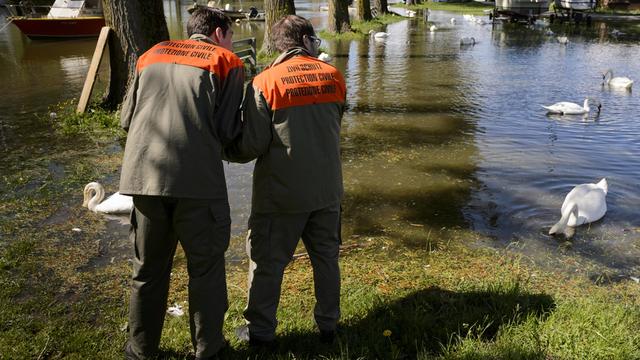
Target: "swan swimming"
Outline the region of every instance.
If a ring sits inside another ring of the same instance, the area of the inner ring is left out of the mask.
[[[564,36],[559,36],[558,35],[557,40],[560,44],[564,44],[565,45],[569,43],[569,41],[568,37]]]
[[[631,89],[633,82],[634,81],[627,77],[614,77],[611,69],[608,69],[603,75],[603,80],[605,84],[612,88],[625,89]],[[611,75],[608,78],[607,75]]]
[[[571,115],[588,114],[590,110],[589,103],[589,98],[584,100],[584,106],[569,102],[559,102],[549,106],[541,106],[546,109],[547,109],[548,113],[555,114],[567,115]],[[601,109],[601,104],[598,104],[597,108],[599,113]]]
[[[133,200],[131,196],[121,195],[118,191],[103,201],[105,195],[105,191],[102,185],[97,182],[90,182],[85,187],[83,192],[84,198],[82,206],[87,208],[92,211],[98,213],[114,214],[129,213],[133,210]]]
[[[436,32],[434,31],[438,30],[437,26],[435,25],[431,25],[429,29],[431,33],[432,32]]]
[[[323,53],[319,54],[317,58],[322,61],[325,62],[329,62],[333,60],[333,58],[329,54],[322,52]]]
[[[388,33],[384,32],[375,32],[374,30],[370,30],[369,34],[376,40],[382,40],[386,39],[389,35]]]
[[[475,45],[476,43],[476,41],[474,37],[464,37],[460,39],[460,45]]]
[[[575,186],[566,196],[561,208],[561,219],[554,225],[550,228],[549,235],[563,233],[567,238],[571,238],[575,232],[574,227],[599,220],[604,216],[607,210],[606,201],[606,197],[608,190],[608,185],[605,177],[596,184],[583,184]]]

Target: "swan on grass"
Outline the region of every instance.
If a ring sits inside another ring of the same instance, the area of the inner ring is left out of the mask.
[[[97,182],[90,182],[85,187],[83,192],[84,198],[82,206],[87,208],[92,211],[97,213],[116,214],[129,213],[133,208],[133,200],[131,196],[122,195],[118,191],[105,200],[103,201],[105,195],[105,191],[102,185]]]
[[[549,106],[541,106],[544,108],[551,114],[572,115],[588,114],[590,111],[589,103],[590,99],[588,98],[584,100],[584,104],[585,105],[581,106],[575,103],[567,102],[559,102]],[[601,109],[601,104],[598,104],[597,108],[599,113]]]
[[[614,77],[612,70],[608,69],[604,74],[603,72],[603,78],[604,84],[612,88],[623,89],[631,89],[633,82],[634,81],[627,77]]]
[[[575,227],[596,221],[602,218],[605,214],[607,210],[606,197],[608,190],[608,185],[606,179],[604,178],[596,184],[583,184],[575,186],[566,196],[561,208],[561,219],[554,225],[550,228],[549,235],[560,234],[564,234],[566,238],[571,238],[575,232]]]

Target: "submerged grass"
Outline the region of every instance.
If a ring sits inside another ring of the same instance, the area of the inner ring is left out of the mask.
[[[393,13],[383,14],[368,21],[352,21],[351,24],[352,31],[341,33],[332,33],[325,30],[320,31],[319,33],[322,38],[338,40],[350,40],[361,39],[368,36],[370,30],[380,30],[385,25],[404,20],[406,20],[406,18]]]
[[[243,323],[242,313],[246,300],[246,266],[228,269],[229,306],[224,331],[231,343],[221,356],[230,359],[408,359],[640,359],[640,286],[630,280],[597,286],[583,273],[572,274],[540,269],[522,257],[507,252],[472,248],[467,245],[483,240],[477,233],[447,224],[424,235],[425,228],[408,225],[373,232],[357,230],[351,225],[361,206],[353,203],[363,200],[356,195],[346,197],[345,244],[358,244],[342,254],[342,314],[338,340],[332,347],[320,344],[313,321],[313,282],[308,259],[298,259],[287,268],[279,311],[278,346],[273,353],[254,352],[234,338],[233,328]],[[55,158],[65,170],[63,175],[51,180],[46,161],[35,162],[29,167],[30,181],[4,181],[0,195],[0,356],[4,359],[44,358],[87,358],[120,359],[126,335],[130,266],[127,260],[104,261],[101,266],[92,266],[93,261],[108,256],[101,245],[108,232],[103,218],[80,208],[80,191],[87,180],[100,179],[101,174],[116,174],[121,155],[87,141],[73,151]],[[187,315],[167,318],[161,344],[162,358],[183,359],[192,357]],[[175,258],[169,302],[187,306],[187,276],[185,255],[179,250]],[[91,136],[93,124],[82,125],[83,121],[69,120],[83,129],[77,136]],[[8,174],[5,178],[14,179],[20,175]],[[29,185],[49,183],[46,187]]]
[[[406,7],[413,10],[427,9],[434,10],[439,10],[462,13],[469,14],[483,14],[483,11],[495,8],[492,4],[483,3],[474,1],[460,2],[435,2],[427,1],[420,4],[407,6]],[[402,7],[402,3],[396,6]]]

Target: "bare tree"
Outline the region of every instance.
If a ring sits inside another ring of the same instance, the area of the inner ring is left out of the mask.
[[[165,18],[162,0],[139,0],[135,1],[121,0],[102,0],[106,24],[113,30],[109,38],[110,70],[110,80],[107,94],[103,100],[103,106],[114,110],[122,101],[126,93],[126,88],[135,71],[136,64],[138,57],[151,47],[160,41],[170,39]]]
[[[360,21],[368,21],[372,19],[371,9],[371,5],[370,0],[355,0],[356,2],[356,8],[357,10],[356,15],[356,19]]]
[[[275,46],[270,36],[272,26],[285,15],[295,15],[295,7],[294,0],[265,0],[264,4],[265,10],[265,29],[262,50],[265,54],[270,55],[276,52]]]
[[[348,0],[329,0],[328,5],[328,22],[327,31],[334,33],[341,33],[351,31],[349,16],[348,11]]]

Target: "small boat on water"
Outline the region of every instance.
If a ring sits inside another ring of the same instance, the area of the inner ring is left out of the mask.
[[[15,25],[27,36],[31,38],[56,38],[89,37],[97,36],[102,28],[105,24],[102,8],[101,0],[55,0],[54,4],[50,7],[46,13],[42,11],[42,7],[19,5],[6,5],[13,16],[6,18]]]

